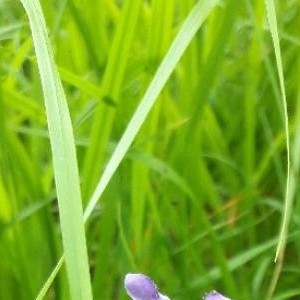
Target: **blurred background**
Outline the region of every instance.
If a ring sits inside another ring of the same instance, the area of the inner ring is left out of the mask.
[[[216,289],[236,300],[269,298],[276,267],[273,262],[282,218],[286,180],[286,154],[283,110],[273,47],[263,0],[226,0],[210,14],[176,68],[86,226],[90,266],[93,284],[94,299],[128,299],[123,289],[123,277],[128,272],[142,272],[153,278],[163,293],[174,299],[201,299],[205,292]],[[190,0],[151,1],[75,0],[42,0],[42,5],[56,62],[66,93],[74,127],[84,207],[89,200],[109,158],[173,39],[196,1]],[[0,299],[35,299],[63,251],[62,247],[57,203],[43,98],[28,20],[19,1],[1,0],[0,8]],[[282,272],[271,299],[299,299],[300,262],[298,164],[300,149],[298,144],[300,120],[300,2],[296,0],[275,1],[285,79],[291,145],[292,175],[297,187],[292,191],[293,205]],[[70,299],[64,266],[47,293],[47,299]]]

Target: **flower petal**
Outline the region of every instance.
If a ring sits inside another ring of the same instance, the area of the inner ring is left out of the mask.
[[[232,300],[230,299],[225,297],[216,291],[211,291],[213,292],[210,292],[204,296],[204,300]]]
[[[129,273],[125,277],[124,285],[127,292],[130,297],[134,300],[159,300],[160,296],[157,288],[153,281],[148,277],[142,274],[134,274]]]

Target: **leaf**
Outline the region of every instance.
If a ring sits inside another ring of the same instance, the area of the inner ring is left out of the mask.
[[[46,25],[40,4],[38,0],[21,0],[29,19],[37,60],[44,96],[52,155],[61,226],[62,236],[68,277],[72,299],[85,300],[92,299],[92,295],[87,252],[84,227],[79,175],[77,164],[75,145],[70,115],[66,99],[55,63],[49,41],[47,35]]]

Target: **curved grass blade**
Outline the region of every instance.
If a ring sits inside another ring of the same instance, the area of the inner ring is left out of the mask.
[[[289,127],[289,122],[287,106],[286,94],[285,89],[283,69],[282,62],[282,57],[280,47],[276,15],[275,5],[273,0],[266,0],[267,15],[272,38],[275,54],[281,94],[283,106],[284,114],[284,120],[286,140],[287,160],[287,177],[286,182],[285,203],[285,207],[283,219],[275,258],[275,263],[278,258],[280,254],[284,247],[285,243],[290,213],[290,201],[291,201],[289,193],[290,193],[290,150]]]
[[[286,187],[284,205],[284,209],[282,221],[275,257],[275,262],[279,261],[274,271],[267,294],[267,299],[271,299],[275,290],[282,268],[285,249],[288,232],[288,228],[290,220],[293,200],[295,191],[295,174],[291,172],[290,153],[289,123],[288,113],[283,71],[281,50],[280,47],[276,13],[275,5],[273,0],[265,0],[268,21],[273,43],[274,50],[276,59],[276,64],[277,68],[284,115],[284,123],[286,140],[287,162],[286,173],[287,171],[286,183]]]
[[[54,60],[47,34],[46,25],[40,4],[38,0],[21,0],[29,19],[37,60],[44,96],[53,162],[59,210],[63,243],[64,248],[67,272],[71,295],[72,299],[79,300],[88,300],[92,299],[92,295],[87,252],[84,228],[83,213],[79,177],[74,139],[71,121],[66,99],[58,73]]]
[[[163,60],[157,70],[147,90],[129,123],[126,129],[114,151],[94,192],[88,204],[84,213],[84,220],[86,221],[89,217],[110,180],[124,157],[135,137],[145,120],[149,112],[153,106],[156,100],[186,49],[204,21],[210,13],[217,5],[219,1],[217,0],[206,0],[202,1],[198,1],[190,13],[181,27],[173,42]]]

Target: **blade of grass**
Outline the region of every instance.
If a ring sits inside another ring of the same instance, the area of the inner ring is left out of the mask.
[[[286,138],[287,162],[287,178],[286,182],[285,203],[285,207],[283,219],[280,234],[275,257],[275,263],[282,252],[284,248],[289,221],[290,211],[290,202],[291,200],[289,196],[290,182],[290,150],[289,127],[289,120],[288,115],[286,95],[284,81],[284,77],[282,63],[282,57],[280,47],[276,15],[275,5],[273,0],[266,0],[265,2],[267,10],[267,15],[272,38],[275,54],[281,94],[284,112],[284,122]]]
[[[35,0],[21,0],[29,19],[43,89],[53,160],[55,179],[60,216],[62,236],[68,277],[72,299],[82,299],[87,300],[92,299],[88,259],[86,245],[80,187],[74,139],[70,117],[66,99],[54,60],[47,34],[46,26],[42,10],[39,1]]]
[[[286,240],[288,232],[288,227],[291,215],[292,203],[293,202],[294,178],[291,178],[290,153],[289,123],[288,113],[283,71],[281,50],[280,47],[276,13],[275,5],[273,0],[266,0],[265,2],[270,31],[271,33],[273,44],[276,60],[276,64],[277,68],[282,101],[283,105],[284,119],[284,123],[286,139],[287,160],[286,179],[286,185],[283,216],[275,257],[275,262],[279,261],[278,262],[273,274],[267,295],[267,299],[271,299],[277,284],[282,268],[283,261],[285,250]]]
[[[35,299],[38,300],[42,300],[45,296],[55,278],[59,271],[61,267],[64,262],[64,256],[62,256],[59,260],[55,267],[51,273],[49,277],[40,291],[38,295]]]
[[[128,125],[106,167],[100,180],[97,185],[95,190],[88,204],[84,213],[84,220],[88,219],[110,180],[126,153],[135,137],[145,120],[154,103],[183,54],[198,30],[213,8],[217,5],[219,0],[207,1],[198,1],[181,27],[172,44],[155,74],[146,92]]]

